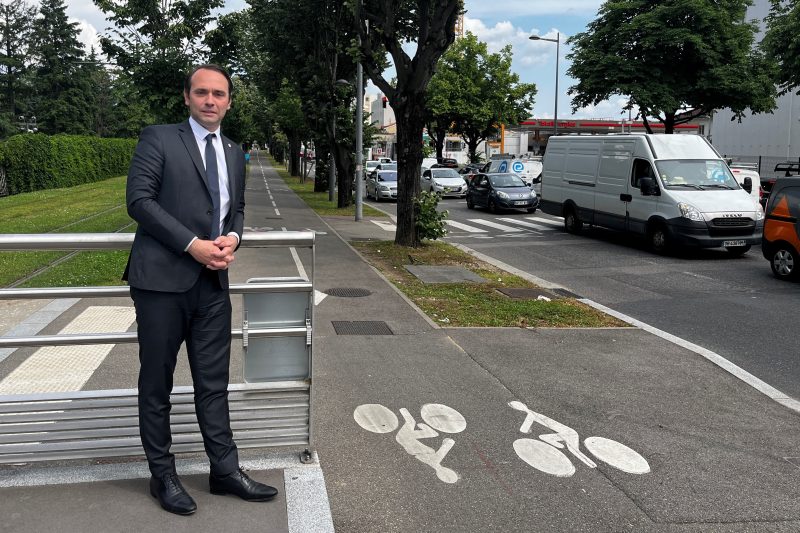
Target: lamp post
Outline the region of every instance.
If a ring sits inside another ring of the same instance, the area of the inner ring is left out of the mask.
[[[556,65],[555,88],[555,97],[554,120],[554,135],[558,135],[558,118],[557,114],[558,100],[558,88],[559,66],[559,60],[560,34],[558,31],[556,39],[546,38],[535,35],[529,37],[530,40],[540,40],[544,41],[555,42],[557,46],[556,53]]]
[[[355,221],[361,221],[363,214],[363,158],[363,74],[361,61],[357,62],[357,87],[356,124],[356,170],[354,178],[356,185],[355,190],[356,194],[355,201]]]

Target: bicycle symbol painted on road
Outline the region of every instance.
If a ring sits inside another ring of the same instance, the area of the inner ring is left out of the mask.
[[[512,408],[525,413],[525,418],[519,431],[523,433],[531,433],[532,424],[536,422],[555,432],[539,435],[539,440],[527,438],[518,439],[513,443],[513,447],[518,456],[529,465],[542,472],[561,477],[571,477],[576,471],[572,462],[564,452],[558,451],[565,448],[583,463],[591,468],[596,468],[597,464],[580,450],[580,438],[575,430],[546,416],[531,410],[520,401],[512,401],[507,404]],[[589,437],[583,441],[586,449],[599,460],[626,473],[643,474],[650,472],[649,464],[639,453],[616,441],[601,437]]]
[[[417,423],[406,407],[399,410],[404,422],[401,427],[395,413],[381,404],[365,404],[357,407],[353,415],[356,422],[365,430],[378,434],[394,432],[399,426],[395,439],[407,453],[434,469],[438,478],[445,483],[456,483],[460,476],[450,468],[442,466],[442,462],[456,442],[450,438],[444,438],[437,450],[424,444],[419,440],[439,437],[439,432],[451,434],[460,433],[466,429],[466,420],[459,412],[443,404],[424,404],[419,412],[424,423]]]

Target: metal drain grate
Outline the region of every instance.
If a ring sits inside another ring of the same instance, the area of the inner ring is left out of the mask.
[[[331,321],[337,335],[393,335],[393,333],[386,323],[382,321]]]
[[[369,290],[361,288],[355,288],[343,287],[341,288],[331,288],[324,291],[327,294],[331,296],[349,298],[360,297],[364,297],[368,296],[372,294]]]

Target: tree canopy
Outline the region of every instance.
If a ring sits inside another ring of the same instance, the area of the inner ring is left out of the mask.
[[[628,95],[639,109],[643,120],[653,117],[662,122],[667,133],[671,133],[675,125],[720,108],[730,108],[738,119],[749,109],[754,113],[768,112],[775,108],[775,90],[769,64],[758,50],[753,47],[756,25],[744,19],[750,0],[613,0],[604,3],[586,31],[569,38],[567,42],[573,46],[573,52],[567,56],[573,61],[568,73],[579,82],[570,88],[573,110],[602,101],[613,95]]]
[[[800,89],[800,3],[795,0],[771,0],[772,7],[770,13],[766,19],[767,29],[761,45],[767,56],[773,59],[776,63],[776,79],[782,92],[787,92],[793,89]]]

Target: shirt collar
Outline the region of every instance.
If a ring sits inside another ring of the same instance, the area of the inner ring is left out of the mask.
[[[210,133],[214,133],[216,135],[216,139],[221,139],[220,126],[214,131],[210,131],[198,123],[194,118],[190,116],[189,119],[189,123],[195,137],[199,140],[205,140],[206,136]]]

